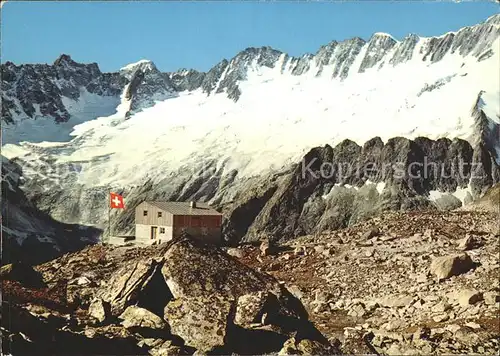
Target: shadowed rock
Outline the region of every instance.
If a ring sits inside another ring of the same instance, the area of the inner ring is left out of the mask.
[[[1,267],[0,272],[0,278],[3,280],[10,280],[19,282],[23,285],[30,287],[41,288],[45,286],[42,275],[38,272],[34,270],[32,266],[22,263],[15,263],[13,264],[9,264]]]

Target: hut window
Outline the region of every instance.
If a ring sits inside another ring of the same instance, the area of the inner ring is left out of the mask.
[[[161,218],[162,216],[162,212],[158,212],[158,218]]]
[[[143,211],[143,216],[147,216],[148,215],[148,211],[146,210]]]
[[[160,233],[163,233],[161,234],[165,233],[165,228],[164,227],[160,227]],[[159,214],[161,214],[160,212]]]

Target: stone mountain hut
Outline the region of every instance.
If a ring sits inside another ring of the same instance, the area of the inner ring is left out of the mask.
[[[217,211],[205,203],[193,202],[172,202],[144,201],[136,207],[135,216],[135,242],[148,244],[165,242],[186,232],[195,238],[201,239],[205,242],[217,244],[221,242],[221,232],[222,214]]]

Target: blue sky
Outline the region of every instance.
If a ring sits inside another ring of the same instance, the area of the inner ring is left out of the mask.
[[[153,60],[161,71],[172,71],[183,67],[207,70],[223,58],[230,58],[246,47],[268,45],[293,55],[313,53],[322,45],[334,40],[341,40],[357,36],[367,39],[375,32],[387,32],[400,39],[411,32],[424,36],[438,35],[480,22],[499,11],[499,5],[492,2],[413,2],[409,1],[293,2],[83,2],[20,2],[8,1],[1,10],[2,50],[2,62],[11,61],[18,63],[51,63],[62,53],[70,54],[74,60],[81,62],[97,62],[102,71],[115,71],[127,64],[144,58]]]

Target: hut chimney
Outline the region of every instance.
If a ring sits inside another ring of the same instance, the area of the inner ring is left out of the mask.
[[[192,208],[196,208],[196,202],[195,201],[191,201],[190,203],[190,207]]]

